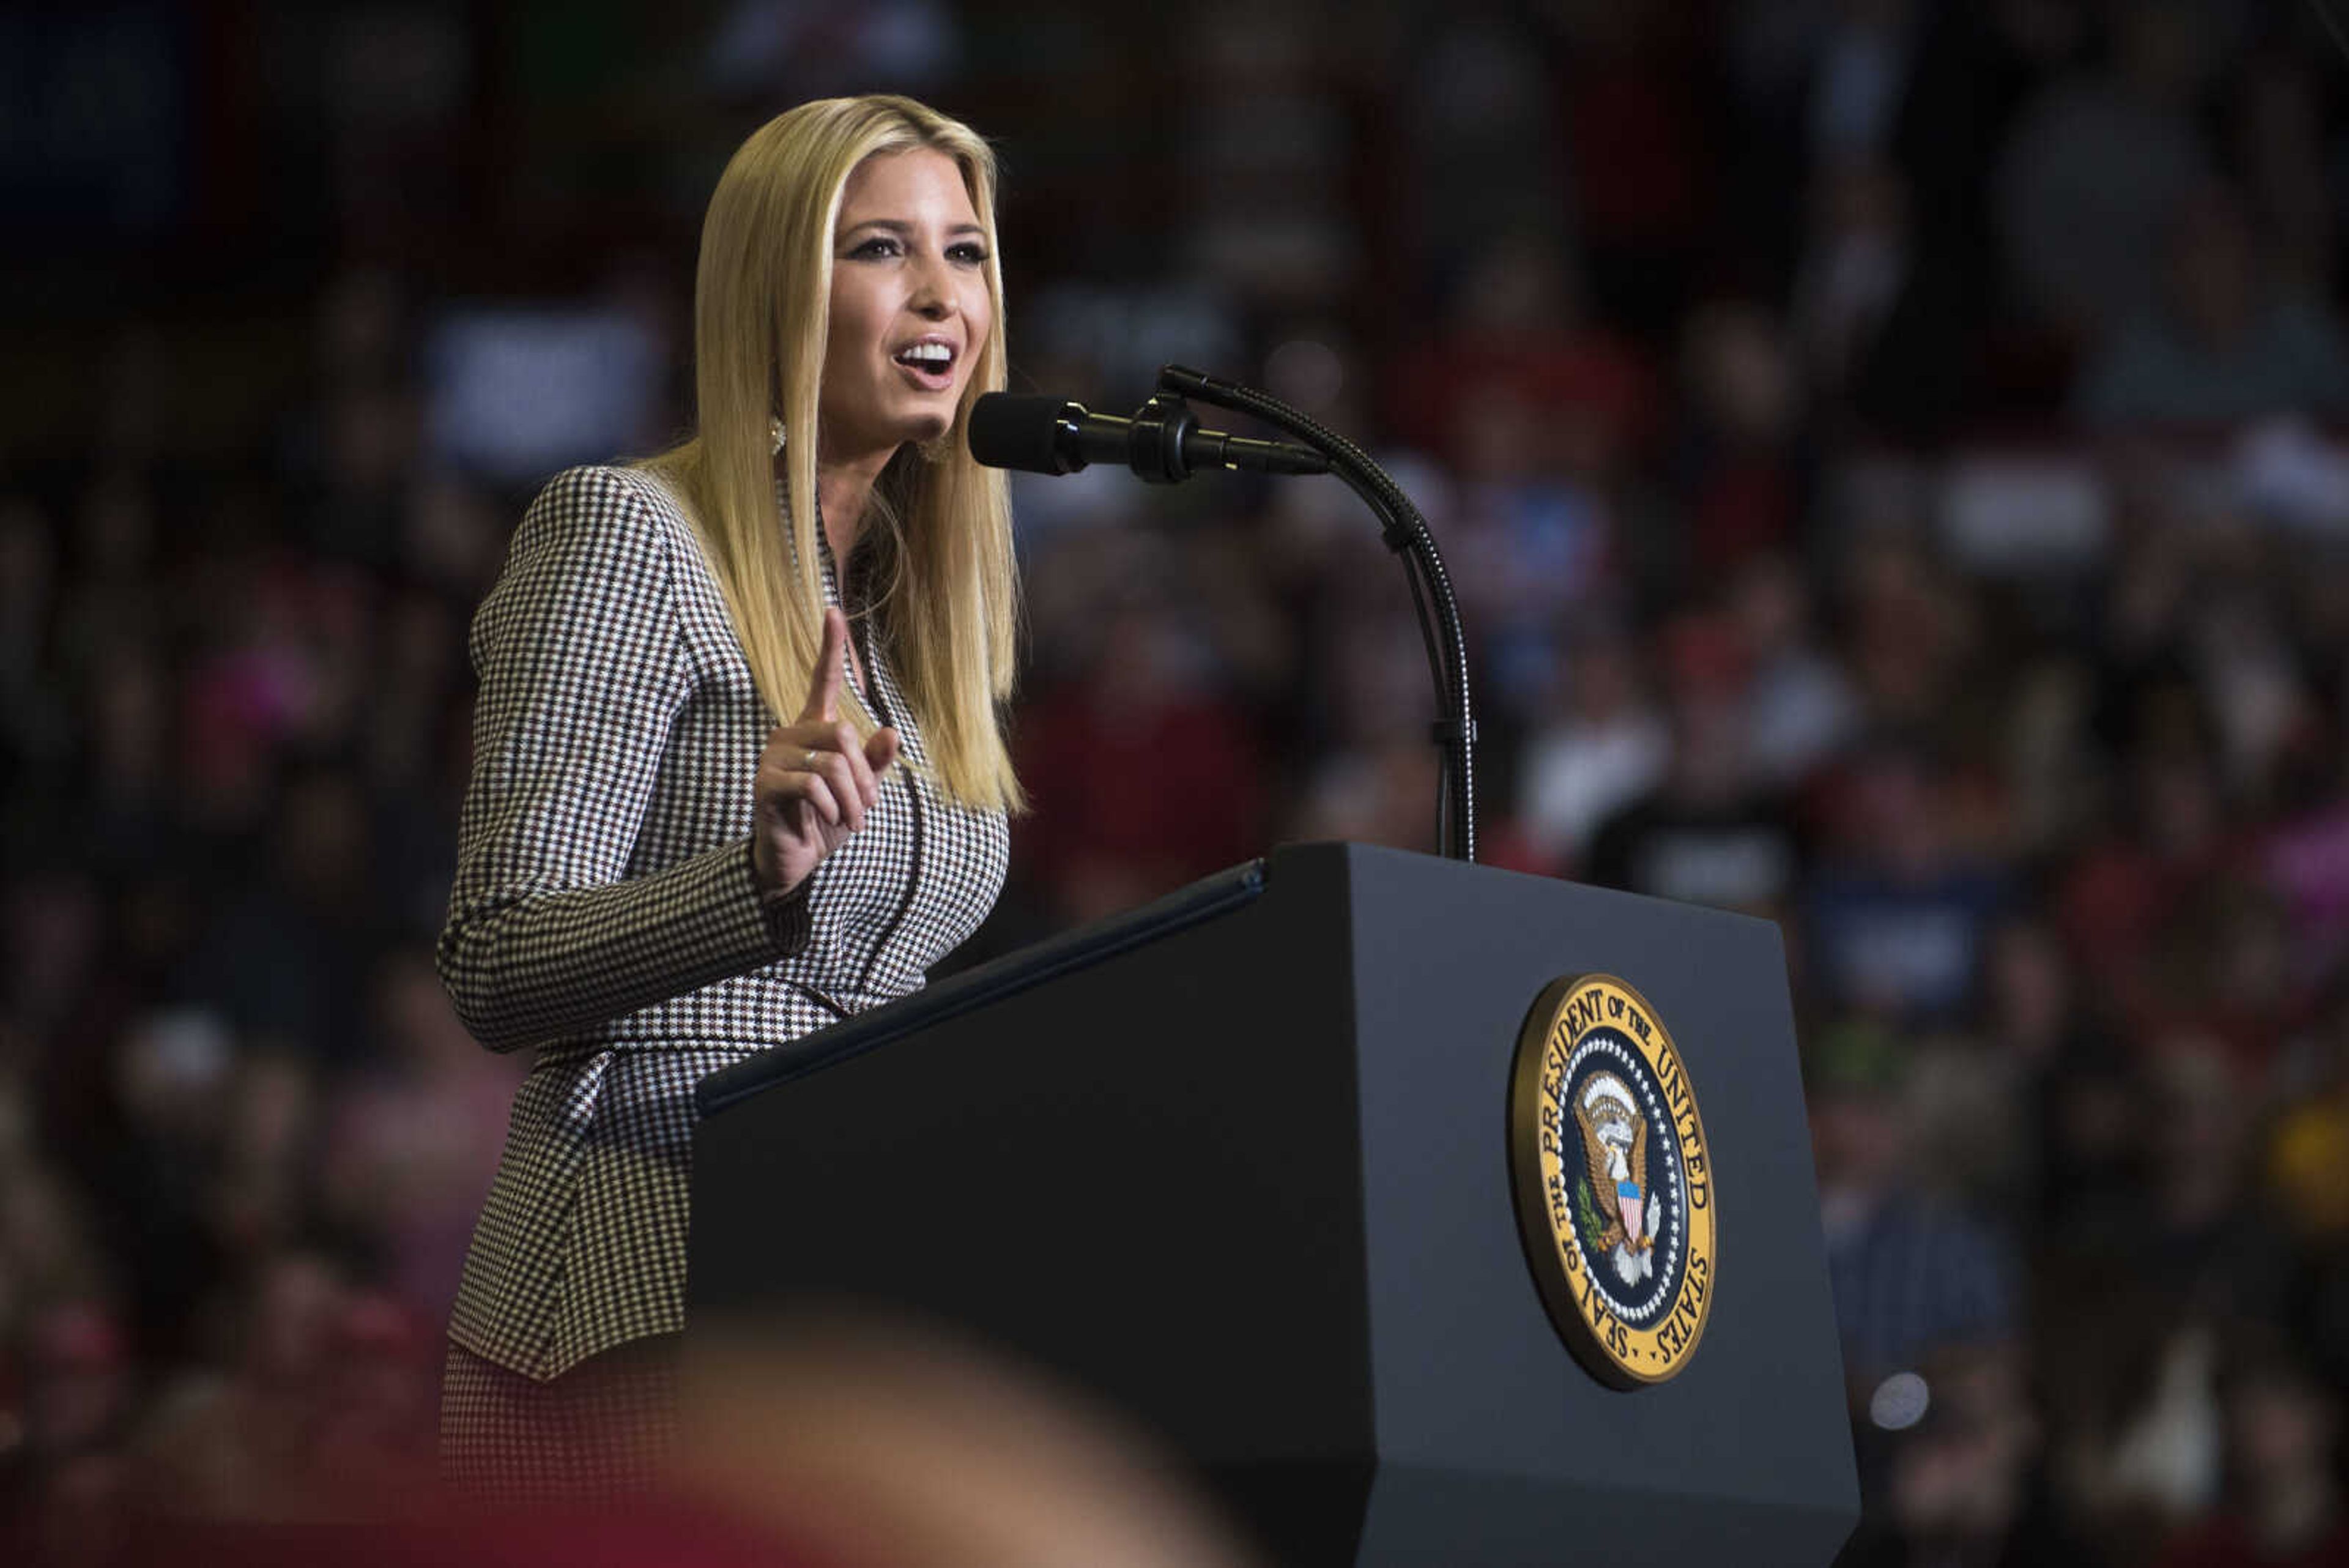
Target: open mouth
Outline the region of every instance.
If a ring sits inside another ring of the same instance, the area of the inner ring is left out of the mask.
[[[938,339],[924,339],[904,347],[892,356],[894,361],[925,389],[942,390],[951,386],[957,354],[952,345]]]

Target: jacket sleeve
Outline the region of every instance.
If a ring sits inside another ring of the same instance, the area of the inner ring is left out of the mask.
[[[626,876],[673,726],[691,691],[672,591],[669,537],[629,478],[614,469],[576,469],[557,476],[538,496],[515,533],[502,573],[474,618],[471,649],[479,681],[471,778],[461,815],[457,873],[435,963],[463,1023],[487,1048],[503,1052],[586,1028],[792,954],[806,943],[805,896],[763,903],[752,874],[748,821],[742,836],[642,876]]]

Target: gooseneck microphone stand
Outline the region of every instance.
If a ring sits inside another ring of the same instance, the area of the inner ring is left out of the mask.
[[[1176,430],[1190,422],[1181,400],[1186,398],[1257,418],[1324,456],[1333,472],[1381,518],[1385,543],[1403,565],[1435,688],[1438,716],[1431,730],[1440,763],[1436,818],[1437,844],[1444,856],[1473,863],[1476,857],[1474,746],[1475,740],[1464,636],[1449,576],[1424,518],[1394,481],[1355,444],[1268,393],[1177,365],[1166,365],[1158,373],[1159,391],[1141,415]]]

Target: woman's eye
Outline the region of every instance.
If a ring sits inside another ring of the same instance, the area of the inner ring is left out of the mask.
[[[882,234],[872,236],[854,245],[846,254],[851,259],[892,259],[906,254],[904,243],[895,236]],[[986,246],[977,242],[960,242],[949,247],[945,254],[949,260],[959,265],[980,266],[987,261]]]

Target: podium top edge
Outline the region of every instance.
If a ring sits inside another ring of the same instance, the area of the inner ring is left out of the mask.
[[[1697,917],[1712,922],[1756,928],[1775,941],[1784,941],[1779,922],[1769,917],[1719,906],[1665,898],[1541,872],[1520,870],[1483,862],[1464,862],[1426,852],[1350,841],[1328,840],[1286,844],[1276,848],[1269,858],[1275,869],[1290,855],[1336,852],[1354,865],[1385,863],[1448,867],[1466,877],[1491,877],[1573,888],[1578,895],[1675,911],[1678,917]]]
[[[704,1078],[695,1090],[699,1109],[705,1118],[775,1085],[812,1073],[931,1024],[1061,976],[1252,902],[1266,885],[1266,862],[1259,858],[1228,868],[1143,906],[1094,922],[975,967],[896,1001],[762,1053]]]

